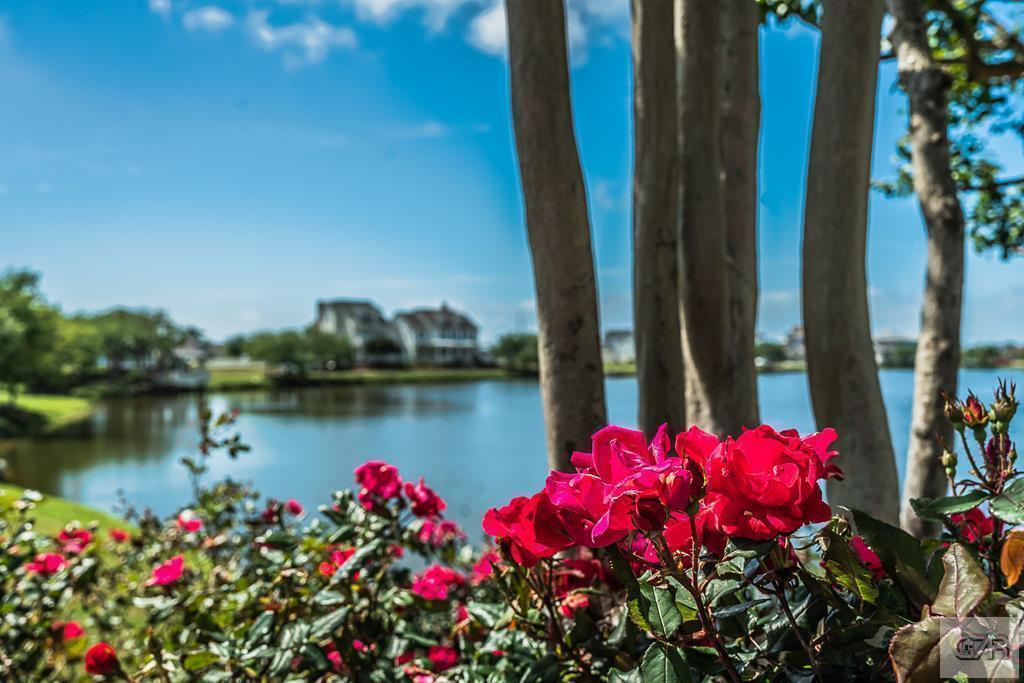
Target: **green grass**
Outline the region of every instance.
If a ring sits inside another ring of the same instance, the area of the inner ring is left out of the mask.
[[[32,514],[36,520],[36,527],[42,533],[50,535],[55,534],[69,521],[77,520],[83,524],[88,524],[94,521],[98,522],[100,530],[105,531],[115,527],[126,528],[127,524],[113,515],[87,506],[57,497],[45,495]],[[6,508],[19,498],[23,490],[16,486],[0,483],[0,508]]]
[[[33,414],[39,417],[24,435],[31,436],[55,432],[87,418],[93,412],[94,404],[91,400],[79,397],[59,395],[25,394],[19,394],[14,404],[22,410]],[[9,399],[9,394],[0,391],[0,403],[6,403]]]

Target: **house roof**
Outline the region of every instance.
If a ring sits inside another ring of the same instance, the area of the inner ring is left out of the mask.
[[[386,322],[383,314],[380,308],[372,301],[363,299],[338,299],[317,301],[318,311],[327,308],[333,309],[338,314],[345,315],[349,315],[361,320],[370,320],[374,322]]]
[[[616,343],[626,342],[632,339],[634,331],[626,329],[621,329],[619,330],[610,330],[606,331],[604,341],[605,345],[610,345]]]
[[[466,314],[451,308],[446,305],[436,309],[428,308],[413,309],[396,313],[395,320],[404,322],[417,331],[426,331],[434,329],[452,328],[465,330],[474,332],[478,330],[478,325]]]

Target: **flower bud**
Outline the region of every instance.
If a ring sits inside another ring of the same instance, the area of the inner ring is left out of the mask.
[[[638,529],[645,530],[651,530],[663,528],[668,518],[668,510],[665,508],[657,497],[638,497],[634,502],[633,519],[634,523]]]
[[[957,457],[955,453],[949,449],[945,449],[940,457],[941,463],[947,470],[951,469],[955,470],[957,463]]]
[[[943,409],[946,419],[952,423],[955,429],[960,430],[963,428],[963,412],[958,402],[944,392],[941,393],[945,403]]]
[[[984,428],[989,419],[989,416],[983,405],[973,393],[969,393],[967,400],[963,405],[963,419],[964,423],[967,427],[975,430]]]

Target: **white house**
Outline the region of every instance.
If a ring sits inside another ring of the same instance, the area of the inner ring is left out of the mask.
[[[317,301],[315,328],[321,332],[346,337],[352,344],[355,350],[355,361],[357,365],[389,365],[400,364],[405,360],[400,337],[394,325],[389,322],[375,303],[367,300],[349,299],[325,300]]]
[[[481,358],[478,340],[479,327],[469,316],[443,303],[439,309],[422,308],[399,312],[394,317],[394,325],[400,338],[404,356],[407,362],[420,365],[464,366],[477,364]]]
[[[609,363],[624,364],[635,363],[636,359],[634,332],[630,330],[608,330],[605,334],[602,350],[602,358],[604,362]]]

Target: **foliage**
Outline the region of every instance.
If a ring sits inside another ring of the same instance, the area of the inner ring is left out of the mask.
[[[755,344],[755,356],[764,359],[770,363],[778,363],[788,360],[788,355],[785,345],[771,342],[760,341]]]
[[[58,313],[47,304],[39,288],[39,275],[29,271],[9,271],[0,278],[0,388],[5,388],[12,402],[22,386],[32,384],[45,374],[58,348]]]
[[[246,354],[255,359],[264,361],[270,365],[283,367],[289,372],[295,374],[304,374],[311,369],[319,369],[330,370],[350,368],[354,362],[355,350],[350,341],[345,337],[323,333],[313,329],[304,331],[290,330],[261,332],[250,336],[239,343]]]
[[[920,516],[944,522],[940,538],[919,540],[856,509],[834,516],[822,499],[820,482],[839,475],[830,431],[803,437],[764,426],[724,441],[693,428],[671,441],[663,428],[651,442],[632,430],[611,426],[595,434],[591,452],[574,454],[575,473],[551,473],[543,490],[487,512],[482,524],[498,545],[474,554],[460,529],[444,517],[445,503],[424,481],[409,482],[386,462],[370,461],[355,470],[358,491],[339,491],[313,515],[297,501],[263,501],[245,485],[229,480],[205,487],[207,459],[220,452],[243,459],[247,450],[233,426],[234,416],[204,416],[198,453],[183,460],[194,481],[194,502],[166,520],[130,511],[127,531],[80,524],[35,525],[40,496],[29,491],[0,509],[0,579],[5,617],[0,623],[0,673],[15,680],[81,680],[87,671],[102,679],[437,681],[936,681],[938,655],[968,617],[1008,619],[1015,633],[1024,625],[1024,605],[1018,583],[1024,571],[1024,534],[1008,528],[1024,522],[1024,484],[1008,434],[1017,406],[1012,387],[1001,385],[992,402],[947,400],[947,408],[971,471],[960,479],[952,450],[942,455],[953,495],[913,502]],[[951,637],[940,619],[955,620]]]
[[[998,155],[988,149],[985,139],[1024,135],[1024,111],[1021,107],[1021,95],[1024,73],[1024,45],[1019,24],[1024,17],[1019,10],[996,0],[930,0],[925,3],[928,38],[935,61],[943,67],[950,83],[948,111],[953,177],[964,200],[969,229],[977,250],[998,249],[1003,259],[1020,251],[1024,245],[1024,177],[1008,174]],[[908,137],[903,137],[897,145],[898,170],[896,178],[875,184],[889,196],[905,196],[913,193],[913,177]]]
[[[165,312],[140,309],[115,308],[95,315],[77,317],[78,321],[91,325],[96,330],[100,354],[110,369],[117,370],[166,369],[175,365],[174,349],[185,340],[185,331],[174,323]]]
[[[510,333],[499,338],[491,348],[491,355],[501,366],[516,372],[536,372],[539,366],[538,355],[538,342],[536,334],[524,333]]]

